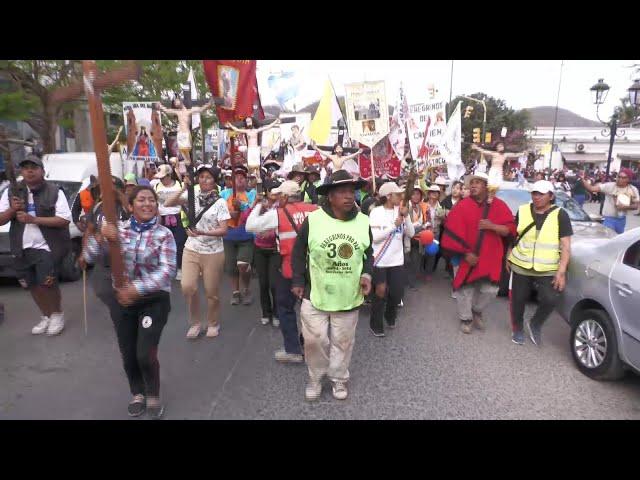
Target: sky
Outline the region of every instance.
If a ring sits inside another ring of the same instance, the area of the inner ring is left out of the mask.
[[[267,82],[268,74],[283,71],[294,71],[300,77],[301,85],[296,106],[301,108],[319,99],[327,76],[331,78],[338,95],[344,95],[344,84],[349,83],[384,80],[388,104],[394,105],[401,81],[410,104],[424,102],[428,85],[433,83],[445,100],[449,99],[452,60],[258,60],[257,71],[260,93],[263,105],[276,105],[277,101]],[[454,60],[453,66],[452,96],[482,92],[490,96],[504,99],[509,107],[516,109],[540,106],[556,106],[561,67],[561,60]],[[621,98],[628,95],[627,90],[639,75],[632,75],[634,68],[624,68],[636,64],[640,64],[640,60],[564,60],[558,107],[567,109],[588,119],[597,120],[595,107],[590,89],[601,77],[611,87],[606,101],[600,108],[600,117],[607,121],[615,106],[619,105]]]

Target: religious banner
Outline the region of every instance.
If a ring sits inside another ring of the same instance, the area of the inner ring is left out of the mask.
[[[319,145],[332,145],[336,143],[338,137],[337,130],[338,122],[344,118],[331,81],[327,79],[324,86],[322,96],[310,125],[308,134],[309,138],[314,140]]]
[[[295,72],[271,73],[268,78],[268,85],[273,91],[282,110],[295,110],[295,102],[298,95],[300,80]]]
[[[414,159],[425,161],[428,166],[437,166],[445,163],[445,159],[440,152],[441,137],[446,127],[445,112],[446,103],[443,99],[436,96],[437,91],[430,88],[427,101],[423,103],[409,105],[409,113],[412,119],[407,126],[412,155]]]
[[[253,116],[255,107],[258,119],[264,119],[264,114],[261,107],[257,84],[255,60],[203,60],[203,66],[207,82],[214,97],[221,97],[224,103],[215,106],[219,122],[223,124],[241,120],[249,116]]]
[[[140,173],[144,165],[158,162],[163,155],[162,148],[162,131],[159,112],[153,109],[154,102],[123,102],[123,116],[125,120],[125,129],[127,140],[128,164],[128,170]]]
[[[453,180],[457,180],[465,173],[466,169],[462,162],[461,153],[461,145],[462,141],[461,130],[461,106],[462,102],[459,102],[448,121],[444,132],[441,138],[440,149],[441,153],[446,160],[448,177]]]
[[[387,136],[385,137],[372,148],[375,171],[376,177],[397,178],[400,174],[401,162],[395,154]],[[371,165],[370,154],[361,153],[358,158],[360,169],[360,176],[365,179],[371,178]],[[361,144],[360,149],[366,146]]]
[[[396,155],[400,158],[404,157],[405,144],[407,135],[406,126],[407,122],[410,121],[408,102],[401,84],[393,115],[390,122],[389,140]]]
[[[375,81],[349,84],[345,84],[345,106],[350,137],[369,147],[373,147],[389,133],[389,116],[384,81]]]

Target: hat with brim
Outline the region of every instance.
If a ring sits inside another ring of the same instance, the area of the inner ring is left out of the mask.
[[[233,172],[234,174],[238,174],[238,173],[242,174],[246,177],[248,177],[249,171],[248,173],[248,168],[243,165],[238,165],[234,167]]]
[[[325,195],[331,190],[338,187],[345,185],[353,185],[355,189],[361,188],[367,183],[362,180],[354,180],[350,173],[345,170],[338,170],[332,174],[329,178],[328,182],[324,184],[317,187],[316,192],[320,195]]]
[[[35,155],[30,154],[32,155],[27,155],[21,162],[20,160],[19,166],[21,167],[28,163],[32,163],[44,169],[44,167],[43,163],[41,159]]]
[[[301,174],[305,176],[306,177],[308,173],[303,167],[304,166],[300,163],[293,165],[291,172],[287,175],[287,179],[290,180],[297,174]]]
[[[468,187],[473,179],[477,179],[485,181],[488,185],[489,178],[487,174],[482,172],[478,172],[473,174],[466,177],[465,178],[465,185]]]
[[[154,178],[158,179],[162,179],[167,176],[170,176],[172,173],[172,167],[169,165],[164,164],[159,167],[158,171],[154,176]]]
[[[440,189],[437,184],[436,186],[435,184],[430,186],[429,187],[426,191],[429,192],[433,192],[440,193]]]
[[[404,193],[404,189],[400,187],[394,182],[388,182],[382,185],[378,191],[379,196],[386,197],[392,194],[400,194]]]

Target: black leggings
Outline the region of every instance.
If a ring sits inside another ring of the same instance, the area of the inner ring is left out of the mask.
[[[260,293],[260,297],[262,313],[262,317],[271,319],[278,316],[276,305],[276,275],[281,263],[281,257],[277,251],[270,249],[264,249],[256,247],[254,251],[254,264],[258,274]]]
[[[373,303],[371,308],[370,323],[371,328],[377,332],[384,330],[383,319],[383,315],[389,325],[395,325],[397,314],[398,305],[402,299],[404,293],[405,277],[405,270],[403,265],[392,267],[374,267],[373,280]],[[375,286],[381,283],[386,283],[387,287],[385,297],[379,297],[375,292]]]
[[[554,276],[533,276],[521,275],[512,271],[510,298],[511,321],[513,331],[522,331],[526,304],[530,298],[532,289],[537,289],[537,308],[533,316],[530,321],[533,326],[537,327],[541,327],[553,311],[557,304],[561,293],[554,289],[552,283]]]
[[[153,397],[159,396],[160,390],[159,364],[157,354],[161,333],[167,321],[171,308],[169,292],[159,292],[150,297],[143,299],[138,303],[132,306],[113,309],[112,319],[114,324],[121,354],[123,359],[124,369],[128,379],[132,395],[140,394]]]

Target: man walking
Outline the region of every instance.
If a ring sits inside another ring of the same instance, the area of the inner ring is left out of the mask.
[[[21,173],[24,179],[18,186],[18,192],[14,192],[11,187],[6,189],[0,200],[0,226],[10,222],[10,240],[11,252],[15,259],[15,267],[18,279],[22,287],[29,290],[42,315],[41,321],[32,330],[33,334],[57,335],[64,329],[64,316],[61,305],[61,295],[57,280],[60,262],[70,252],[71,244],[68,226],[71,220],[71,214],[67,200],[62,190],[55,185],[44,180],[44,167],[41,159],[34,155],[30,155],[20,162]]]
[[[297,298],[292,291],[292,274],[291,257],[298,234],[305,220],[310,213],[317,209],[317,206],[303,202],[302,192],[298,183],[292,180],[287,180],[270,192],[280,194],[279,208],[265,211],[265,206],[259,202],[250,214],[246,225],[247,231],[257,234],[276,229],[276,237],[278,241],[278,248],[281,258],[281,269],[276,274],[276,307],[279,317],[281,330],[284,340],[284,349],[275,351],[275,359],[280,362],[286,362],[299,363],[303,362],[302,347],[299,337],[295,307]]]
[[[326,195],[326,205],[310,214],[303,223],[294,246],[292,259],[293,275],[293,293],[302,300],[301,315],[305,355],[310,378],[304,394],[308,401],[319,399],[322,389],[322,377],[326,374],[333,383],[333,396],[337,399],[346,399],[348,395],[346,384],[349,378],[349,366],[354,344],[359,308],[371,290],[371,279],[373,264],[372,236],[368,217],[360,212],[355,202],[355,190],[362,187],[364,182],[355,179],[345,170],[338,170],[332,174],[328,182],[317,188],[318,195]],[[331,337],[329,337],[329,324],[331,328]]]
[[[533,316],[526,325],[531,341],[536,345],[541,346],[541,327],[554,309],[560,294],[564,289],[566,281],[566,272],[570,258],[572,227],[568,213],[554,204],[554,190],[551,182],[543,180],[535,183],[532,188],[532,202],[521,206],[516,217],[518,237],[508,257],[507,268],[511,270],[510,284],[511,288],[510,295],[513,336],[513,342],[520,345],[524,344],[523,319],[526,303],[530,297],[532,287],[537,287],[538,295],[538,306]]]
[[[459,268],[453,282],[453,287],[457,292],[456,298],[462,333],[471,334],[473,325],[480,330],[484,329],[483,311],[497,294],[505,250],[503,240],[510,235],[515,235],[515,225],[512,213],[506,203],[498,198],[494,198],[488,203],[488,175],[480,172],[470,176],[466,182],[470,187],[470,196],[458,202],[455,208],[451,210],[444,228],[441,245],[443,249],[461,256]]]

